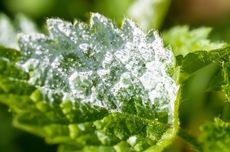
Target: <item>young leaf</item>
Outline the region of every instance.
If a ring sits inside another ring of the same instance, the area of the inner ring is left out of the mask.
[[[161,151],[164,147],[168,145],[177,132],[178,126],[178,100],[176,100],[178,92],[178,86],[167,72],[173,68],[174,62],[173,54],[168,50],[164,49],[162,41],[156,32],[146,34],[131,21],[126,18],[121,29],[117,28],[111,21],[98,14],[92,14],[89,25],[83,23],[77,22],[73,24],[57,19],[49,19],[47,22],[49,35],[36,34],[28,35],[22,35],[19,40],[19,44],[22,51],[18,54],[19,58],[16,63],[3,53],[0,57],[11,66],[6,66],[6,72],[16,68],[19,74],[13,75],[2,75],[1,83],[0,101],[10,106],[15,115],[15,119],[14,124],[20,128],[43,137],[50,143],[58,143],[63,144],[61,150],[65,151],[91,149],[95,151],[102,149],[105,151],[125,151],[128,149],[131,151]]]
[[[224,63],[228,62],[230,53],[230,48],[229,46],[218,49],[207,51],[199,51],[187,54],[186,56],[181,58],[179,56],[178,59],[178,63],[181,67],[181,72],[185,74],[192,74],[208,65],[215,63],[220,65],[221,67],[223,62]]]
[[[199,51],[204,50],[202,51],[207,51],[217,49],[224,47],[225,44],[223,43],[211,42],[208,38],[209,35],[211,31],[211,28],[206,28],[204,27],[191,30],[190,30],[188,26],[176,26],[163,33],[163,37],[165,42],[171,46],[175,55],[180,55],[184,56],[191,52]]]
[[[192,53],[190,53],[183,58],[178,57],[178,63],[180,66],[180,80],[181,82],[188,79],[189,78],[194,75],[199,71],[203,70],[204,68],[209,66],[212,68],[214,67],[212,74],[212,75],[207,77],[208,81],[207,79],[208,85],[207,83],[205,91],[222,91],[226,95],[226,99],[229,100],[230,95],[229,94],[229,69],[230,65],[229,64],[230,48],[229,46],[220,49],[208,51],[199,51]]]

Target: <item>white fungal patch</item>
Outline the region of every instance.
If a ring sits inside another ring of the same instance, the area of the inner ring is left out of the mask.
[[[53,95],[57,93],[63,97],[63,100],[69,99],[74,102],[78,101],[105,108],[111,112],[123,112],[122,107],[126,101],[138,102],[135,100],[141,100],[141,105],[145,107],[152,105],[158,105],[157,110],[158,112],[167,110],[170,121],[173,115],[174,104],[178,89],[176,83],[167,72],[168,68],[172,67],[174,63],[173,54],[164,48],[162,40],[156,32],[152,33],[152,37],[148,36],[138,27],[131,21],[126,18],[121,29],[114,26],[111,21],[98,14],[92,14],[90,22],[90,26],[80,23],[73,24],[57,19],[52,19],[48,20],[48,24],[50,36],[38,35],[26,35],[21,37],[20,42],[23,53],[23,59],[19,63],[27,72],[32,69],[33,73],[29,82],[34,85],[42,89],[44,94],[52,101],[55,102]],[[135,143],[136,137],[134,136],[129,139],[129,143]]]

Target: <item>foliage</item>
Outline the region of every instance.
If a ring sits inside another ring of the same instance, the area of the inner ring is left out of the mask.
[[[93,1],[91,6],[88,5],[89,1],[80,0],[79,3],[82,8],[70,13],[88,12],[90,10],[101,12],[112,19],[116,19],[116,23],[97,13],[91,13],[89,23],[85,23],[78,20],[72,23],[58,18],[51,18],[47,20],[45,32],[38,32],[36,25],[23,15],[17,15],[13,21],[4,14],[0,14],[0,103],[5,104],[13,115],[13,126],[45,139],[46,143],[59,145],[58,152],[125,152],[152,151],[157,152],[184,151],[225,152],[229,151],[230,137],[230,53],[228,36],[219,31],[229,31],[228,26],[223,29],[209,28],[205,27],[193,28],[186,26],[174,26],[159,32],[153,31],[146,32],[145,30],[161,28],[171,2],[170,0],[125,0],[121,2],[113,0]],[[44,8],[43,15],[49,12],[49,7],[56,7],[56,0],[51,0],[48,6],[42,1],[36,6],[31,3],[22,3],[14,8],[30,10],[32,15],[39,16],[39,12]],[[19,135],[9,129],[4,137],[7,144]],[[2,110],[0,119],[8,123],[12,120]],[[68,8],[76,2],[72,1],[68,4],[61,1],[59,5],[63,4],[63,8]],[[123,19],[124,15],[132,19]],[[0,128],[6,128],[3,124]],[[85,19],[87,17],[78,16]]]
[[[191,52],[205,50],[212,50],[216,49],[221,48],[224,46],[224,43],[220,43],[210,42],[210,39],[209,41],[208,37],[211,31],[211,28],[203,27],[191,30],[190,30],[188,26],[175,26],[163,34],[163,35],[165,42],[171,46],[176,56],[177,55],[181,55],[185,56],[187,54]]]
[[[216,152],[225,152],[229,151],[230,137],[230,124],[221,120],[217,118],[214,122],[207,124],[204,126],[202,128],[203,133],[201,137],[200,138],[201,141],[204,145],[204,151],[207,152],[211,151]]]
[[[126,18],[121,29],[116,28],[112,23],[104,17],[98,14],[92,14],[89,26],[78,21],[73,24],[57,19],[50,19],[47,21],[49,32],[48,36],[38,34],[22,35],[19,39],[20,52],[12,49],[1,48],[1,92],[0,101],[8,105],[16,115],[14,121],[15,126],[45,138],[47,142],[65,144],[64,151],[70,146],[75,149],[87,148],[86,145],[94,149],[100,148],[113,149],[117,151],[123,151],[127,148],[134,151],[155,150],[161,151],[175,135],[178,125],[176,98],[178,87],[175,82],[169,75],[167,71],[173,68],[174,58],[171,52],[163,48],[163,44],[157,33],[154,32],[147,35],[141,30],[131,21]],[[141,51],[142,56],[139,55]]]

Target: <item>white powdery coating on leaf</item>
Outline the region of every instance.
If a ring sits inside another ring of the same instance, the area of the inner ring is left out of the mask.
[[[34,70],[32,74],[29,82],[34,85],[42,89],[44,94],[51,100],[48,101],[54,101],[54,95],[58,94],[62,96],[63,100],[70,99],[74,102],[78,101],[88,104],[105,108],[111,112],[122,112],[123,103],[132,98],[141,99],[142,106],[160,105],[156,108],[158,112],[167,110],[170,120],[173,116],[174,103],[176,98],[178,87],[174,81],[166,71],[173,66],[174,62],[173,54],[168,50],[164,49],[162,40],[156,32],[152,33],[152,37],[148,36],[138,27],[131,21],[126,18],[121,29],[119,29],[109,20],[98,14],[92,14],[89,27],[82,23],[77,23],[73,25],[69,22],[65,22],[59,19],[52,19],[48,20],[48,28],[51,36],[37,35],[30,35],[22,36],[20,40],[20,45],[24,53],[24,59],[20,62],[25,71]]]

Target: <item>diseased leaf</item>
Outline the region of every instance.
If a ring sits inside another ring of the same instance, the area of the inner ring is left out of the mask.
[[[79,22],[73,24],[57,19],[49,19],[47,22],[49,35],[37,34],[25,35],[21,35],[19,39],[19,45],[22,51],[14,57],[18,59],[16,62],[7,55],[10,51],[4,51],[1,48],[1,58],[4,62],[4,67],[1,71],[1,83],[0,101],[10,106],[15,115],[14,124],[18,127],[32,133],[44,137],[48,143],[61,143],[60,151],[125,151],[160,151],[169,144],[176,134],[178,127],[178,99],[176,100],[178,92],[178,86],[168,73],[168,71],[172,71],[174,64],[174,58],[172,53],[168,50],[164,49],[162,41],[156,32],[152,32],[147,35],[131,21],[125,18],[121,29],[117,28],[111,21],[98,14],[92,14],[89,25]],[[16,69],[17,74],[11,73],[12,69]],[[10,72],[6,74],[2,71]]]
[[[188,26],[176,26],[163,33],[163,38],[165,42],[171,46],[173,51],[176,56],[179,55],[185,56],[186,55],[191,52],[200,51],[206,51],[222,48],[226,45],[223,43],[211,42],[208,38],[209,35],[211,31],[211,28],[203,27],[195,29],[190,30]]]
[[[229,122],[225,122],[218,118],[216,118],[214,122],[210,123],[207,124],[202,127],[202,134],[200,138],[200,140],[203,146],[203,151],[206,152],[211,152],[209,151],[216,152],[227,152],[229,151],[230,139],[230,126]]]

